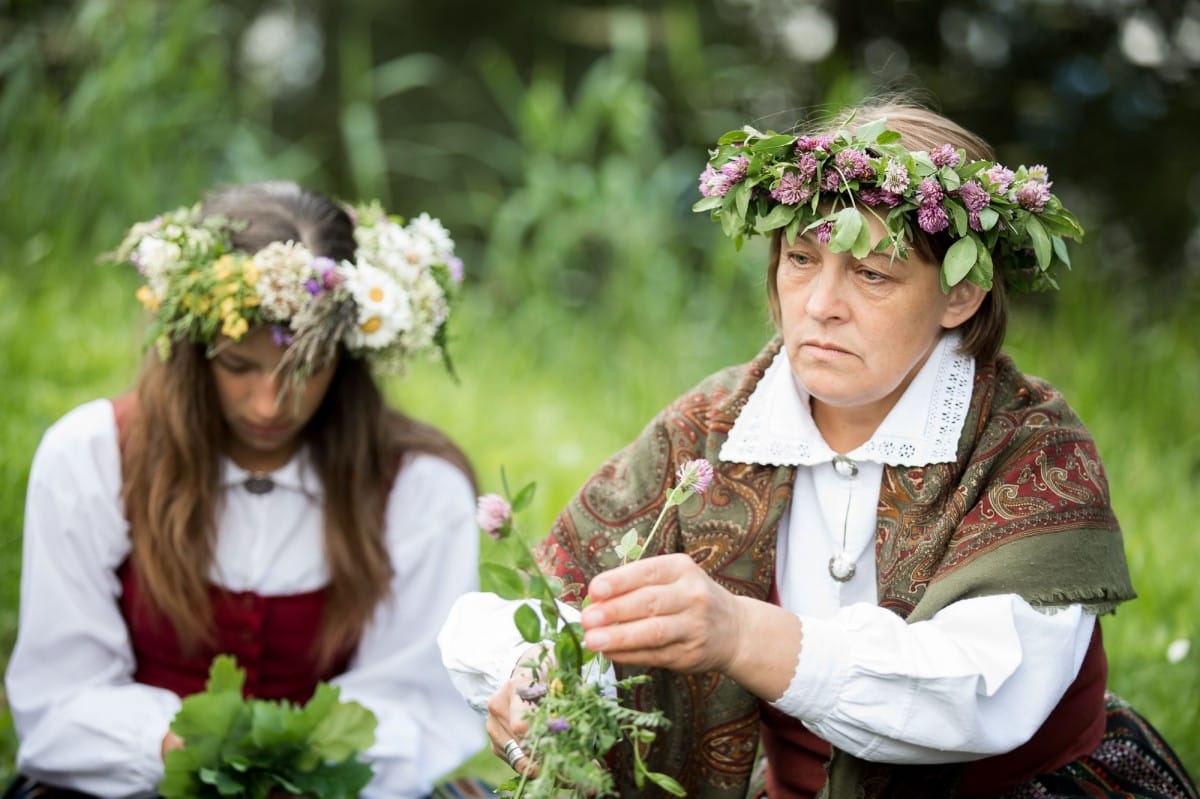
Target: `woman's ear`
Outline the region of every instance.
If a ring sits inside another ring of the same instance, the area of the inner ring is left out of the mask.
[[[964,279],[950,289],[947,305],[941,323],[943,328],[950,329],[957,327],[965,322],[973,316],[979,308],[987,294],[986,290],[968,280]]]

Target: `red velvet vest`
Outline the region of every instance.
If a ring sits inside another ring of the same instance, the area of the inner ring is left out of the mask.
[[[328,668],[320,669],[314,653],[326,599],[325,589],[299,594],[265,597],[249,592],[231,592],[211,585],[209,591],[216,640],[190,651],[183,648],[169,620],[151,609],[139,588],[132,562],[128,560],[117,570],[122,587],[120,606],[128,628],[136,665],[134,678],[137,682],[170,690],[182,697],[204,690],[212,659],[219,654],[231,654],[246,672],[245,695],[267,699],[285,699],[301,705],[309,699],[320,681],[327,680],[346,670],[351,651],[342,652]],[[119,441],[123,443],[128,420],[134,409],[134,395],[126,394],[113,401]]]
[[[1042,726],[1028,742],[1012,751],[966,764],[957,794],[961,797],[983,797],[992,796],[1028,782],[1037,775],[1051,772],[1095,750],[1103,738],[1106,722],[1104,695],[1107,681],[1107,660],[1102,641],[1101,628],[1098,621],[1078,675]],[[803,726],[799,721],[776,710],[764,702],[760,702],[762,714],[761,739],[768,764],[767,795],[772,799],[812,799],[825,783],[824,765],[831,755],[830,745]],[[779,602],[773,588],[771,600]]]
[[[136,664],[135,681],[171,690],[181,697],[204,690],[210,664],[217,654],[232,654],[246,673],[244,693],[252,697],[288,700],[301,705],[309,699],[319,681],[327,680],[345,670],[349,656],[343,654],[331,668],[319,669],[315,657],[315,644],[325,602],[325,589],[300,594],[265,597],[249,592],[231,592],[210,586],[210,592],[216,640],[190,653],[182,647],[170,622],[160,615],[149,611],[137,586],[133,568],[127,560],[118,572],[123,589],[120,605],[128,627]]]

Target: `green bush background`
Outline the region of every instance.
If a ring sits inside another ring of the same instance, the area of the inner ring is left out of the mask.
[[[540,484],[525,528],[542,531],[585,476],[672,398],[720,366],[749,359],[769,334],[763,303],[764,248],[755,243],[736,253],[711,225],[689,211],[705,144],[770,99],[742,97],[768,77],[765,54],[710,39],[712,8],[664,3],[654,26],[627,10],[608,8],[604,41],[571,58],[517,51],[479,35],[451,57],[433,45],[390,51],[370,25],[386,4],[352,2],[334,16],[325,3],[310,4],[325,35],[325,67],[311,94],[283,98],[243,76],[235,43],[248,21],[266,4],[93,2],[0,5],[0,401],[0,665],[15,638],[24,490],[30,459],[44,429],[71,406],[127,388],[137,371],[142,333],[131,274],[95,263],[131,222],[196,199],[213,184],[267,177],[290,177],[350,199],[378,196],[400,214],[428,211],[447,222],[467,263],[467,285],[452,333],[459,383],[429,367],[387,387],[394,401],[453,434],[475,460],[483,490],[498,490],[501,466],[517,481]],[[1079,250],[1062,295],[1017,304],[1008,348],[1022,367],[1057,384],[1090,427],[1105,463],[1140,598],[1104,621],[1113,687],[1153,719],[1194,774],[1200,773],[1200,630],[1194,561],[1200,454],[1200,337],[1196,334],[1197,266],[1181,248],[1173,262],[1139,263],[1128,247],[1095,235]],[[809,72],[806,98],[816,103],[855,99],[879,85],[836,51]],[[1088,229],[1107,229],[1112,198],[1091,195],[1048,161],[1063,195],[1078,197]],[[0,780],[11,774],[15,738],[0,694]],[[1193,644],[1180,662],[1168,662],[1167,646],[1180,638]],[[1001,156],[1016,161],[1028,143],[1017,141]]]

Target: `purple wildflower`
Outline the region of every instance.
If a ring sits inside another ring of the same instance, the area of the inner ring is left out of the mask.
[[[333,259],[323,256],[319,256],[313,260],[312,265],[313,269],[319,274],[321,286],[326,290],[332,290],[342,283],[345,278],[338,272],[336,263]],[[313,292],[310,288],[310,293],[315,294],[320,292]]]
[[[804,183],[800,175],[789,171],[784,174],[776,187],[771,190],[770,196],[777,201],[785,205],[796,205],[810,198],[812,194],[812,189]]]
[[[998,163],[984,172],[984,176],[987,178],[990,188],[997,194],[1006,194],[1011,186],[1015,178],[1014,172]]]
[[[1038,181],[1030,180],[1022,184],[1016,191],[1016,199],[1021,207],[1033,213],[1042,213],[1050,196],[1049,184]]]
[[[710,163],[701,174],[699,180],[699,189],[701,194],[706,197],[724,197],[729,191],[731,184],[728,177],[714,169]]]
[[[797,153],[811,152],[819,150],[829,152],[833,140],[829,136],[801,136],[796,141],[795,148]]]
[[[957,193],[959,197],[968,211],[977,213],[987,207],[991,199],[990,195],[978,181],[970,180],[963,184],[960,188]]]
[[[944,192],[942,186],[936,178],[931,176],[921,181],[918,188],[918,202],[922,205],[929,205],[939,203],[944,199]]]
[[[559,717],[552,717],[547,720],[547,730],[555,735],[569,730],[571,726],[569,720]]]
[[[890,160],[886,168],[884,180],[880,185],[881,189],[901,196],[909,187],[910,179],[908,171],[904,164],[896,160]]]
[[[446,264],[452,281],[456,284],[460,284],[464,276],[464,265],[462,259],[456,256],[449,256],[446,260]]]
[[[741,182],[745,179],[749,166],[749,159],[745,156],[739,156],[723,164],[720,171],[729,181],[731,185]]]
[[[512,510],[509,502],[497,494],[486,494],[479,497],[477,504],[476,521],[479,527],[491,537],[497,540],[503,538],[512,516]]]
[[[271,325],[271,334],[272,340],[276,346],[283,348],[289,347],[293,340],[293,336],[290,331],[286,326],[278,324]]]
[[[1027,174],[1030,180],[1035,180],[1050,185],[1048,174],[1048,170],[1046,166],[1039,164],[1037,164],[1027,169]]]
[[[315,296],[321,293],[324,289],[323,284],[316,278],[310,278],[305,281],[303,285],[305,289],[310,295]]]
[[[835,156],[835,163],[842,172],[847,180],[866,179],[874,176],[874,171],[866,154],[860,150],[844,149]]]
[[[527,686],[520,686],[516,688],[516,692],[519,698],[527,702],[536,703],[540,701],[546,694],[548,689],[546,684],[542,682],[538,682]]]
[[[816,238],[819,243],[828,245],[831,241],[833,229],[833,220],[824,220],[816,228]]]
[[[835,192],[839,190],[842,180],[841,174],[835,169],[830,166],[823,172],[821,180],[821,190],[828,192]]]
[[[885,205],[890,208],[894,208],[903,202],[903,195],[875,187],[862,189],[859,194],[863,202],[870,206],[876,206]]]
[[[961,162],[961,157],[953,146],[949,144],[943,144],[929,152],[930,158],[934,165],[940,167],[948,166],[952,168],[957,167]]]
[[[714,473],[711,463],[705,459],[693,459],[685,462],[678,468],[677,473],[678,482],[677,487],[682,490],[690,490],[698,494],[705,493],[712,481]]]
[[[943,208],[935,202],[921,206],[918,212],[918,224],[926,233],[935,234],[947,228],[949,224],[948,216]]]
[[[795,164],[798,170],[798,173],[801,179],[806,182],[811,181],[816,174],[818,167],[818,161],[813,155],[806,153],[798,158]]]

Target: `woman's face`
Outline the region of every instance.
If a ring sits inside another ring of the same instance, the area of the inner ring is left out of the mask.
[[[814,420],[832,447],[845,452],[866,441],[890,411],[927,358],[944,329],[956,327],[972,316],[984,297],[982,289],[963,281],[946,294],[940,288],[938,265],[923,259],[911,248],[907,259],[892,258],[890,253],[872,253],[860,260],[848,252],[833,253],[810,232],[790,242],[782,240],[776,278],[784,345],[796,379],[811,396]],[[882,225],[871,217],[873,243],[883,236]]]
[[[221,336],[217,342],[216,354],[209,363],[223,415],[230,434],[226,447],[227,453],[241,468],[253,471],[273,471],[284,465],[300,447],[300,433],[316,411],[327,392],[337,363],[326,366],[308,379],[299,398],[281,392],[280,379],[274,374],[284,350],[274,342],[269,327],[260,327],[252,330],[237,342]]]

